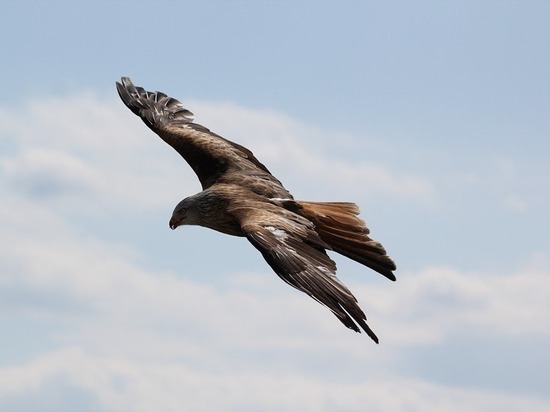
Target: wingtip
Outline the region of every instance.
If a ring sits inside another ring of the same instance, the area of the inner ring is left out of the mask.
[[[132,83],[131,79],[127,76],[121,76],[120,81],[120,83],[124,85],[131,84],[132,84]]]
[[[379,344],[379,340],[377,336],[372,330],[368,325],[361,323],[361,326],[362,330],[358,328],[357,327],[356,332],[360,333],[363,331],[377,344]]]
[[[120,81],[116,81],[115,83],[117,87],[117,89],[123,87],[129,83],[132,83],[129,77],[123,76],[120,79]]]
[[[352,315],[357,324],[353,323],[353,327],[346,325],[347,326],[359,333],[363,332],[364,331],[376,344],[379,344],[379,340],[377,336],[367,323],[367,320],[362,311],[361,312],[362,316],[356,316]],[[356,325],[358,324],[359,326]]]
[[[394,273],[393,272],[389,272],[384,274],[382,274],[390,280],[394,282],[396,281],[396,277]]]
[[[119,96],[123,102],[134,114],[138,115],[143,118],[139,111],[143,107],[135,102],[140,99],[139,91],[130,79],[129,77],[124,76],[120,78],[120,82],[116,81],[116,88]]]
[[[116,87],[120,95],[122,93],[129,94],[129,90],[134,89],[135,89],[135,87],[132,82],[130,78],[125,76],[120,77],[120,82],[118,81],[114,82],[116,83]]]
[[[121,77],[120,82],[118,81],[115,82],[116,87],[119,95],[123,100],[124,102],[124,96],[129,94],[127,90],[128,82],[131,84],[130,78],[126,77]]]
[[[372,340],[377,344],[379,344],[379,340],[376,334],[367,326],[366,329],[364,326],[363,329]]]

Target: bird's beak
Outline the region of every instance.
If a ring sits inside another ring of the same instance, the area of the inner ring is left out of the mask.
[[[181,219],[179,219],[174,216],[172,216],[169,222],[169,227],[173,230],[177,228],[180,224],[181,223]]]

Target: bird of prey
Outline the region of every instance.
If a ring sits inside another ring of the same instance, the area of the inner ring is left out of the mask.
[[[336,263],[327,255],[326,250],[337,252],[378,272],[394,282],[396,266],[381,244],[368,236],[369,230],[358,216],[359,210],[356,204],[347,202],[319,202],[297,201],[282,184],[247,148],[221,137],[202,125],[193,122],[194,115],[177,100],[161,92],[150,92],[135,86],[129,78],[123,77],[116,85],[118,93],[125,105],[153,131],[180,154],[197,174],[203,190],[182,200],[175,208],[169,223],[171,230],[183,225],[199,225],[230,235],[245,237],[258,249],[274,272],[285,282],[308,295],[329,309],[347,327],[357,332],[363,330],[378,344],[378,339],[366,322],[366,317],[353,294],[336,276]]]

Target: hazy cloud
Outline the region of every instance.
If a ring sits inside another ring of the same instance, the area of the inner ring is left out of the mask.
[[[167,241],[154,236],[146,225],[151,214],[166,216],[178,197],[198,190],[198,183],[186,164],[120,104],[88,96],[40,101],[16,110],[0,110],[7,150],[0,155],[0,187],[5,194],[0,205],[0,282],[4,322],[24,322],[29,328],[13,336],[11,362],[0,367],[0,395],[14,404],[36,393],[38,401],[47,393],[62,393],[68,387],[79,388],[80,397],[108,411],[205,409],[232,410],[314,410],[385,410],[545,410],[549,402],[538,393],[508,392],[489,387],[442,383],[421,364],[401,363],[413,351],[436,349],[460,336],[476,336],[482,350],[490,351],[489,339],[529,339],[547,342],[550,336],[546,315],[550,310],[548,256],[539,254],[533,264],[503,273],[463,271],[456,267],[427,265],[416,271],[402,271],[396,284],[374,277],[346,279],[382,340],[380,347],[342,327],[328,310],[283,284],[261,261],[246,273],[238,273],[239,267],[225,269],[236,273],[214,285],[194,275],[206,265],[221,264],[205,253],[195,267],[186,256],[200,252],[174,248],[178,272],[159,268],[159,262],[144,264],[146,254],[154,255],[129,234],[114,234],[110,214],[134,223],[140,238],[156,237],[151,243]],[[251,147],[266,164],[296,182],[309,182],[308,194],[348,193],[355,184],[405,203],[422,205],[440,197],[438,181],[361,160],[329,160],[332,135],[269,110],[252,110],[228,104],[195,103],[192,108],[212,129]],[[484,174],[475,170],[460,176],[465,185],[476,185]],[[48,342],[39,350],[25,349],[21,342]],[[448,359],[448,371],[460,364],[460,359]],[[314,185],[319,179],[331,189],[319,190]],[[513,166],[502,166],[513,175]]]

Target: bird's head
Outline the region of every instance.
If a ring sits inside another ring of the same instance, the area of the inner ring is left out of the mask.
[[[177,228],[177,227],[185,224],[186,213],[186,209],[181,209],[181,210],[177,212],[175,210],[171,217],[169,223],[169,227],[173,230]]]
[[[198,201],[197,200],[197,194],[184,199],[178,203],[174,210],[169,222],[169,227],[173,230],[180,226],[185,225],[201,225],[201,219]]]
[[[172,213],[169,224],[171,229],[173,230],[179,226],[188,225],[208,226],[204,221],[203,212],[206,196],[203,191],[195,195],[187,197],[177,204]]]

